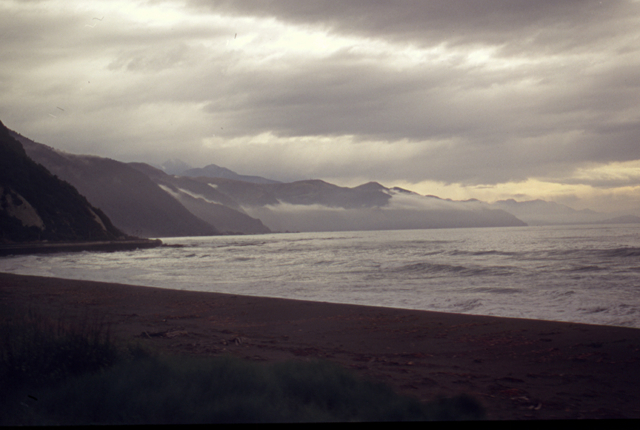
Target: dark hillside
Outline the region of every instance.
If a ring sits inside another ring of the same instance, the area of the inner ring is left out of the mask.
[[[127,163],[132,167],[147,175],[152,180],[171,195],[188,210],[199,218],[216,226],[217,229],[226,234],[259,234],[271,232],[260,220],[247,215],[238,203],[227,195],[221,192],[215,188],[200,180],[205,178],[195,178],[169,175],[145,163]]]
[[[42,240],[55,241],[95,241],[123,239],[127,236],[116,228],[102,211],[92,206],[74,187],[51,174],[46,168],[29,158],[21,144],[11,136],[10,132],[0,121],[0,242],[22,242]]]
[[[75,186],[91,203],[102,208],[118,227],[129,234],[146,237],[165,237],[215,235],[220,233],[215,227],[192,214],[172,197],[160,188],[145,174],[124,163],[107,158],[63,153],[45,145],[34,142],[22,136],[17,136],[29,156],[46,167],[52,172]]]

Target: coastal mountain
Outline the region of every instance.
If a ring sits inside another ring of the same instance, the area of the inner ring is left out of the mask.
[[[235,233],[250,234],[270,233],[269,229],[258,219],[250,217],[242,208],[240,204],[225,194],[206,184],[188,177],[168,175],[162,171],[144,163],[129,163],[130,166],[144,174],[155,183],[161,189],[180,203],[189,211],[201,219],[215,226],[221,231],[228,234]]]
[[[169,175],[193,177],[224,178],[247,182],[266,184],[273,183],[280,183],[278,181],[273,180],[258,176],[246,175],[239,174],[227,168],[212,164],[206,166],[201,168],[195,168],[180,159],[174,158],[164,162],[159,166],[153,166]]]
[[[13,136],[22,143],[27,154],[54,174],[76,187],[93,205],[102,209],[116,226],[128,234],[151,237],[200,236],[222,234],[254,234],[283,231],[330,231],[522,226],[526,224],[510,213],[478,201],[458,202],[445,200],[432,196],[425,196],[400,188],[388,188],[376,182],[370,182],[352,188],[339,186],[317,179],[282,183],[255,176],[239,175],[231,170],[212,165],[199,169],[189,169],[178,175],[169,174],[165,171],[178,171],[188,166],[178,160],[167,162],[161,170],[145,163],[125,163],[101,157],[69,154],[32,141],[14,132]]]
[[[193,168],[184,170],[177,174],[182,176],[197,177],[219,178],[223,178],[254,183],[265,184],[280,183],[277,181],[265,178],[259,176],[241,175],[229,169],[212,164],[210,164],[202,168]]]
[[[321,180],[307,180],[288,183],[263,184],[251,183],[223,178],[211,178],[199,177],[198,181],[205,183],[235,200],[244,207],[267,206],[273,206],[281,203],[285,204],[306,206],[313,205],[347,209],[380,207],[387,204],[391,196],[383,191],[384,187],[377,189],[372,189],[359,187],[351,188],[337,186]]]
[[[15,139],[10,131],[0,121],[0,243],[11,243],[45,241],[108,241],[128,239],[127,235],[115,227],[102,211],[88,202],[73,186],[50,173],[46,168],[30,159],[20,142]]]
[[[174,198],[161,189],[146,175],[125,163],[105,158],[92,156],[72,155],[32,141],[14,132],[15,137],[20,141],[29,157],[41,164],[54,174],[73,185],[95,206],[101,208],[118,228],[131,235],[147,237],[169,237],[215,235],[220,233],[216,227],[194,215]]]
[[[192,166],[186,163],[181,160],[175,158],[166,161],[161,166],[160,164],[159,169],[166,173],[170,175],[180,175],[182,172],[193,168]]]
[[[193,178],[173,176],[144,163],[125,163],[102,157],[69,154],[35,142],[18,134],[13,133],[23,145],[28,155],[58,176],[75,186],[94,205],[101,208],[120,229],[131,235],[150,237],[207,236],[222,234],[252,234],[271,232],[261,221],[246,214],[235,201]],[[173,167],[179,166],[180,162],[174,162]]]
[[[259,219],[273,231],[339,231],[475,227],[520,226],[527,225],[512,215],[502,210],[492,208],[482,202],[453,202],[431,197],[427,197],[402,189],[391,189],[374,182],[351,188],[338,186],[319,180],[308,180],[289,183],[259,184],[220,178],[200,177],[196,179],[236,201],[248,215]]]

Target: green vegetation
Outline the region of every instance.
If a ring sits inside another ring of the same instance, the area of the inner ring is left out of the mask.
[[[477,401],[464,396],[451,399],[442,399],[426,405],[412,399],[398,396],[388,387],[360,379],[345,370],[327,362],[258,364],[228,357],[202,358],[151,354],[139,347],[116,345],[110,335],[107,325],[84,318],[69,324],[62,319],[52,322],[32,313],[23,318],[15,318],[3,323],[0,356],[0,425],[149,424],[261,422],[400,421],[479,419],[484,414]]]

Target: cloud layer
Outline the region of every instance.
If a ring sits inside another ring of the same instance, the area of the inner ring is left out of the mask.
[[[284,180],[320,178],[351,186],[374,179],[390,186],[398,184],[428,194],[436,183],[458,196],[500,198],[515,196],[519,184],[546,184],[520,193],[523,198],[544,197],[583,203],[627,200],[627,208],[639,207],[640,101],[640,3],[630,0],[590,1],[474,0],[458,3],[443,0],[370,2],[361,0],[333,1],[93,1],[87,2],[6,0],[0,7],[3,49],[0,53],[0,117],[8,126],[36,140],[63,150],[158,163],[175,156],[199,167],[212,162],[240,172]]]

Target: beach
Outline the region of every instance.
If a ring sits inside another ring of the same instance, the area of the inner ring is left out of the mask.
[[[126,341],[138,341],[162,353],[214,356],[226,354],[259,362],[286,360],[329,360],[370,379],[388,384],[398,392],[425,400],[465,393],[477,398],[486,407],[487,419],[496,420],[640,418],[640,330],[633,328],[444,313],[188,291],[0,273],[0,312],[32,310],[55,318],[62,315],[99,317],[108,322],[114,335]]]

